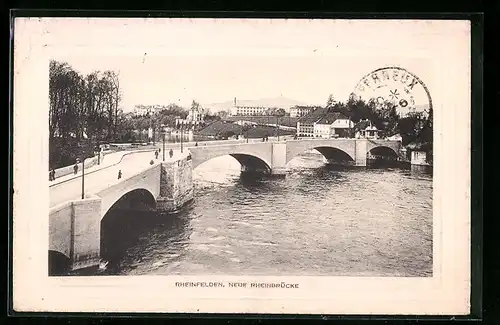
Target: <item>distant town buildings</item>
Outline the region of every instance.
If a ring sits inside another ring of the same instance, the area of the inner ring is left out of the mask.
[[[198,106],[190,108],[188,115],[186,119],[188,122],[189,123],[196,125],[197,125],[203,122],[204,120],[205,113],[202,107],[198,105]]]
[[[270,108],[262,106],[261,106],[235,106],[232,112],[234,112],[233,115],[240,116],[258,116],[265,115],[266,111]]]
[[[308,114],[300,118],[297,122],[297,136],[302,137],[314,137],[314,126],[316,122],[326,115],[328,110],[322,107],[320,107],[315,109]]]
[[[375,127],[377,126],[372,125],[372,122],[367,119],[366,119],[359,121],[355,126],[355,138],[377,139],[380,137],[379,132],[379,130]]]
[[[319,107],[309,106],[295,106],[290,108],[290,117],[301,117],[305,116],[310,113],[315,109]]]
[[[297,136],[302,137],[313,137],[314,135],[314,121],[306,120],[302,121],[298,121],[297,124]]]
[[[162,105],[136,105],[134,108],[133,114],[136,116],[145,116],[149,114],[153,114],[158,112],[164,109],[166,109],[166,106]]]
[[[349,137],[349,130],[354,128],[354,123],[350,119],[339,112],[332,111],[327,108],[320,107],[315,109],[308,114],[300,118],[297,123],[297,136],[302,137],[330,138],[343,137]]]
[[[412,150],[411,153],[411,164],[414,165],[429,166],[430,164],[427,160],[427,153],[424,151],[416,150]]]
[[[179,117],[175,119],[176,126],[183,124],[183,125],[187,125],[196,126],[204,122],[205,112],[203,108],[199,105],[192,105],[190,109],[186,118],[187,119],[182,119]]]
[[[260,116],[273,115],[277,110],[282,107],[267,106],[259,105],[260,106],[250,105],[238,105],[235,97],[232,109],[230,111],[230,115],[235,116]]]
[[[354,123],[345,116],[338,112],[334,112],[326,115],[318,120],[314,123],[313,128],[314,137],[318,138],[332,138],[341,137],[343,138],[348,137],[348,131],[354,127]]]

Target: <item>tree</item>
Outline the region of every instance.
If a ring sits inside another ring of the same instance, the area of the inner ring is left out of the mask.
[[[408,114],[404,117],[399,119],[398,122],[397,129],[400,134],[402,138],[403,145],[406,145],[417,140],[419,134],[422,127],[423,114],[420,112],[413,112]]]
[[[96,146],[88,142],[105,137],[106,139],[111,140],[118,126],[117,123],[118,107],[121,100],[118,75],[110,70],[102,74],[97,70],[85,76],[77,72],[68,63],[51,60],[49,64],[49,147],[50,151],[49,158],[49,164],[55,168],[72,162],[68,160],[74,159],[76,155],[88,155],[83,148],[91,148]]]
[[[277,109],[275,110],[274,115],[281,117],[286,115],[286,111],[282,108]]]
[[[334,107],[334,106],[337,102],[334,98],[332,94],[329,95],[325,108],[330,109]]]
[[[220,111],[215,114],[219,117],[221,118],[219,119],[223,119],[230,115],[230,113],[227,109],[226,111]]]

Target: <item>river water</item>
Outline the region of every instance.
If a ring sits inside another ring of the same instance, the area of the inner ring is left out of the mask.
[[[194,170],[195,200],[178,214],[172,215],[150,212],[121,213],[105,217],[102,223],[102,255],[109,263],[106,270],[95,273],[102,275],[177,275],[214,274],[237,275],[309,275],[390,276],[432,276],[432,175],[407,169],[339,167],[325,166],[320,155],[309,153],[293,159],[288,165],[289,171],[285,178],[258,178],[241,176],[239,163],[229,155],[208,161]]]

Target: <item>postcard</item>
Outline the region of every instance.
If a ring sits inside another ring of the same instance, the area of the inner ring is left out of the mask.
[[[13,22],[14,119],[13,305],[15,311],[300,314],[467,315],[470,311],[470,250],[471,27],[468,21],[451,20],[126,18],[15,18]]]

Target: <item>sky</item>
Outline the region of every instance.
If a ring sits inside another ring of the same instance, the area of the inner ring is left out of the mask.
[[[380,22],[368,21],[276,20],[181,20],[176,19],[151,22],[140,20],[106,20],[90,23],[85,20],[66,23],[67,28],[61,28],[51,34],[52,39],[63,45],[60,51],[54,51],[53,59],[67,62],[80,72],[86,74],[96,70],[113,70],[119,73],[123,97],[122,108],[126,111],[132,110],[134,105],[166,105],[173,102],[187,107],[193,99],[204,105],[237,99],[248,100],[282,96],[311,105],[324,105],[330,93],[340,101],[345,101],[363,76],[376,69],[388,66],[400,66],[419,76],[427,85],[432,93],[436,88],[433,83],[432,48],[438,40],[442,42],[442,35],[436,34],[436,28],[429,22]],[[442,33],[451,33],[454,26],[443,24]],[[71,37],[69,30],[78,35],[78,28],[82,29],[81,38]],[[101,37],[89,38],[93,31]]]

